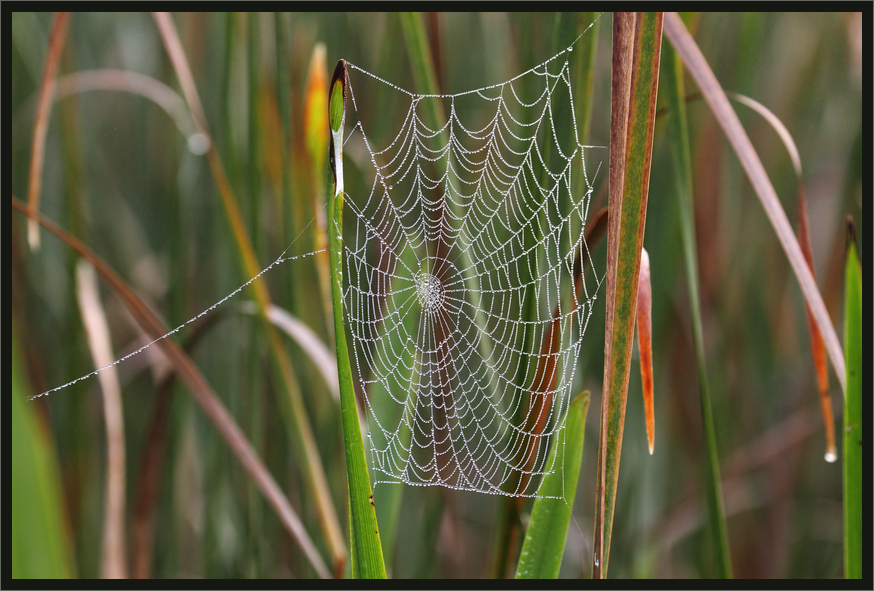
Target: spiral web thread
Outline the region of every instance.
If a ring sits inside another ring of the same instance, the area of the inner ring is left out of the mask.
[[[568,60],[574,45],[508,82],[454,95],[413,94],[350,63],[347,82],[356,121],[345,141],[364,145],[371,169],[362,171],[371,188],[365,197],[348,194],[345,201],[348,212],[344,242],[344,308],[353,343],[353,364],[369,410],[369,436],[375,485],[390,483],[443,487],[510,496],[536,496],[539,479],[562,467],[563,448],[549,461],[549,448],[558,444],[572,392],[574,374],[598,285],[588,286],[579,268],[579,256],[590,259],[583,232],[593,189],[586,171],[585,146],[579,142]],[[372,144],[359,115],[353,85],[358,74],[387,93],[403,93],[409,109],[397,134],[380,147]],[[440,101],[449,119],[439,130],[429,127],[420,116],[429,111],[428,101]],[[479,124],[468,121],[464,110],[474,104]]]

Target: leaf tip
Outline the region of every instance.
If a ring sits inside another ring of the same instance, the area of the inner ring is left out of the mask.
[[[346,61],[341,58],[337,64],[331,80],[330,109],[330,123],[332,131],[337,132],[341,129],[345,115]]]
[[[852,216],[848,215],[846,219],[846,240],[847,238],[846,249],[848,253],[851,249],[851,246],[855,251],[857,259],[860,253],[857,240],[855,222]]]
[[[32,252],[38,252],[40,249],[40,236],[38,223],[35,220],[31,219],[28,222],[28,240],[29,246]]]

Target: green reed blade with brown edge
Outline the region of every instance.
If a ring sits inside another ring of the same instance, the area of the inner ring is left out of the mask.
[[[328,206],[329,246],[334,327],[341,401],[341,409],[348,480],[350,515],[350,544],[352,573],[354,578],[385,578],[386,574],[359,419],[346,340],[342,295],[343,263],[342,219],[344,193],[342,155],[346,109],[346,62],[340,59],[332,77],[329,103],[330,137],[330,168],[333,179],[332,192]]]
[[[845,284],[844,349],[847,369],[844,414],[843,451],[844,556],[845,562],[845,577],[849,579],[862,578],[863,568],[863,500],[862,489],[864,477],[863,470],[863,449],[862,432],[864,418],[862,412],[863,347],[862,342],[863,325],[862,296],[862,270],[857,248],[854,223],[851,217],[848,221]]]
[[[659,66],[663,13],[614,13],[613,93],[611,111],[610,190],[606,289],[607,313],[605,336],[605,367],[602,399],[593,555],[593,577],[605,578],[607,571],[627,394],[636,310],[640,260],[645,224]]]
[[[544,497],[561,497],[561,499],[551,498],[537,498],[534,503],[516,571],[516,578],[558,578],[569,526],[583,454],[585,422],[589,404],[589,391],[584,391],[571,402],[567,414],[565,428],[561,431],[554,444],[547,465],[562,466],[545,477],[538,493]],[[559,453],[563,454],[561,462],[556,457]]]
[[[705,476],[709,528],[711,536],[717,576],[723,578],[731,578],[732,569],[721,483],[719,457],[716,445],[715,427],[706,366],[700,300],[700,285],[698,271],[698,258],[695,233],[691,159],[682,62],[672,47],[664,48],[666,60],[662,87],[666,91],[670,112],[668,135],[674,168],[680,223],[680,230],[687,281],[702,419],[704,434],[707,471]]]

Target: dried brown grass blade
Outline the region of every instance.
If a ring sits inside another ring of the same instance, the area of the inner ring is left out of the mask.
[[[846,391],[845,361],[837,336],[813,276],[774,189],[757,154],[730,104],[726,95],[695,42],[676,13],[668,13],[665,17],[664,31],[702,92],[718,122],[735,151],[762,204],[797,278],[806,301],[823,337],[827,351],[839,380],[842,390]]]
[[[107,445],[106,476],[101,567],[101,577],[107,579],[128,578],[125,524],[125,488],[126,472],[124,424],[120,386],[116,366],[111,366],[97,375],[102,393]],[[97,278],[93,266],[83,259],[79,259],[76,272],[77,298],[87,336],[87,340],[96,368],[106,367],[114,361],[108,324],[103,306],[100,300]]]
[[[55,16],[49,38],[49,43],[39,95],[38,105],[34,125],[28,192],[29,210],[36,214],[39,210],[39,204],[44,160],[45,144],[54,93],[55,79],[62,49],[64,45],[69,17],[69,12],[58,12]],[[38,223],[31,217],[28,222],[28,241],[31,249],[35,251],[39,249],[40,244],[39,227]]]

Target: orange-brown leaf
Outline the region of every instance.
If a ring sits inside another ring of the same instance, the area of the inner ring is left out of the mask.
[[[805,306],[811,340],[811,347],[824,424],[826,432],[826,448],[825,459],[830,462],[834,462],[837,458],[831,397],[830,397],[825,345],[823,338],[809,305],[806,302]],[[803,180],[799,178],[798,207],[798,234],[800,248],[815,280],[815,274],[807,210],[806,197]]]
[[[652,346],[652,316],[651,312],[652,300],[652,295],[650,275],[650,263],[647,251],[642,248],[637,307],[637,322],[639,353],[643,396],[647,435],[650,455],[654,449],[654,423]]]

